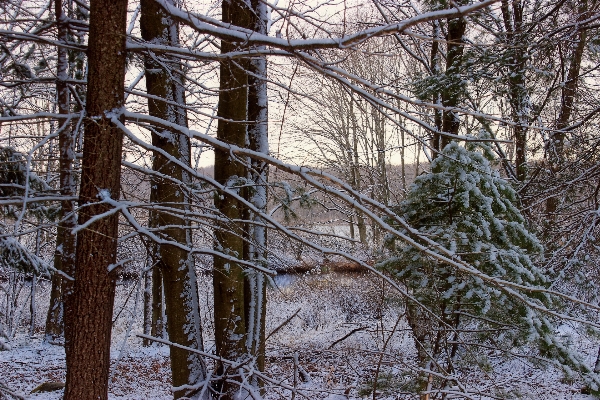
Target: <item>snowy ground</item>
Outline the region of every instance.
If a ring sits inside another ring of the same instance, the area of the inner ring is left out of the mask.
[[[283,275],[276,279],[277,286],[269,290],[269,316],[267,332],[272,332],[297,311],[295,317],[269,337],[267,344],[267,373],[281,383],[299,389],[296,398],[313,399],[372,399],[373,377],[378,374],[377,400],[414,399],[414,383],[415,353],[410,331],[402,318],[391,340],[384,346],[401,309],[399,298],[383,288],[380,281],[362,274],[337,274]],[[114,330],[110,392],[110,399],[170,399],[170,387],[168,349],[164,346],[143,347],[135,335],[141,332],[139,295],[135,283],[119,286],[115,312],[116,320]],[[11,343],[13,350],[0,352],[0,381],[26,399],[62,399],[62,391],[48,393],[30,394],[32,390],[43,382],[54,381],[64,382],[65,372],[63,347],[42,343],[42,329],[49,286],[45,284],[40,286],[37,306],[36,333],[32,339],[28,334],[29,315],[24,311],[20,320],[22,326]],[[488,372],[465,366],[459,380],[472,394],[474,399],[508,398],[541,399],[589,399],[593,397],[581,394],[582,382],[566,382],[558,372],[540,370],[524,361],[513,361],[507,364],[498,360]],[[291,392],[277,385],[267,385],[266,392],[267,399],[291,399]],[[210,315],[210,279],[200,279],[204,316]],[[204,322],[206,349],[213,350],[210,319],[206,317]],[[582,341],[592,355],[596,344]]]

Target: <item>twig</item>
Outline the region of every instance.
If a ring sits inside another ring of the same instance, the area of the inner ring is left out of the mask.
[[[328,348],[328,350],[332,349],[335,345],[341,342],[349,337],[353,334],[360,331],[365,330],[369,327],[368,326],[364,326],[355,329],[341,338],[332,343]]]
[[[399,315],[399,316],[389,336],[385,341],[380,355],[375,374],[373,384],[373,400],[376,400],[377,388],[378,380],[381,367],[385,351],[387,347],[390,340],[393,336],[396,331],[401,319],[405,316],[405,312]],[[383,335],[383,329],[382,332]]]
[[[270,337],[276,333],[291,321],[301,310],[301,308],[300,308],[295,312],[281,324],[272,331],[265,339],[266,342]]]

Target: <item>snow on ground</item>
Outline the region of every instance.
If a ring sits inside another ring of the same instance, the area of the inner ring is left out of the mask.
[[[390,291],[382,289],[381,280],[359,273],[332,273],[280,276],[275,280],[276,286],[269,290],[269,318],[267,322],[267,334],[273,332],[267,343],[267,374],[283,384],[298,389],[297,399],[372,399],[374,375],[378,375],[377,400],[415,399],[414,390],[415,349],[409,329],[401,314],[400,299]],[[111,399],[150,400],[170,399],[170,376],[167,346],[144,347],[135,335],[141,332],[140,304],[134,313],[137,285],[130,283],[119,287],[115,310],[116,321],[114,326],[111,377],[109,390]],[[29,399],[57,400],[62,398],[62,391],[30,394],[41,383],[52,381],[65,382],[64,348],[42,342],[42,330],[49,284],[39,286],[36,334],[30,339],[28,332],[29,315],[25,312],[21,316],[21,328],[11,342],[12,350],[0,352],[0,382]],[[591,396],[581,394],[582,383],[565,381],[560,373],[550,370],[542,371],[523,359],[508,362],[492,359],[492,367],[486,371],[466,365],[462,366],[459,381],[474,394],[471,398],[485,400],[493,398],[567,400],[590,400]],[[205,344],[208,351],[214,351],[210,301],[212,297],[210,279],[204,276],[201,280],[200,297],[203,301]],[[269,384],[265,386],[267,399],[292,399],[291,391],[283,389],[280,385]],[[592,356],[598,344],[581,339],[581,345]],[[578,331],[572,327],[563,326],[560,331],[574,336]],[[400,322],[391,340],[384,346],[398,317]]]
[[[64,382],[66,373],[64,347],[43,343],[42,338],[38,336],[32,339],[24,335],[17,339],[21,342],[15,344],[13,350],[0,353],[0,371],[2,371],[2,378],[9,388],[24,395],[29,399],[42,400],[57,400],[62,399],[63,390],[51,392],[31,394],[31,391],[41,384],[47,382]],[[164,347],[153,347],[145,348],[141,346],[117,361],[119,355],[117,351],[113,351],[111,355],[112,362],[110,383],[111,389],[111,399],[148,400],[158,400],[169,399],[169,385],[170,381],[169,370],[168,349]]]

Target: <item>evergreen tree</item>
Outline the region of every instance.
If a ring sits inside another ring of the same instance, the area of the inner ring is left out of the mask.
[[[452,141],[433,162],[431,172],[417,177],[405,200],[399,207],[399,214],[423,235],[432,239],[453,252],[456,256],[478,270],[470,275],[425,255],[410,245],[387,241],[394,256],[380,264],[407,286],[412,298],[407,303],[407,317],[413,333],[422,372],[419,378],[419,389],[422,399],[427,399],[432,390],[444,390],[454,385],[451,376],[456,372],[455,365],[462,362],[485,363],[484,354],[476,349],[493,348],[508,354],[523,346],[534,346],[540,350],[539,355],[553,359],[586,373],[588,369],[554,334],[554,329],[549,318],[529,305],[534,304],[547,308],[559,306],[558,302],[542,290],[549,285],[547,277],[534,263],[535,258],[542,253],[542,246],[533,233],[528,230],[524,219],[516,205],[518,196],[509,183],[501,177],[495,167],[493,155],[488,147],[482,144],[468,144],[465,148]],[[517,289],[500,284],[492,285],[479,277],[480,273],[535,290]]]

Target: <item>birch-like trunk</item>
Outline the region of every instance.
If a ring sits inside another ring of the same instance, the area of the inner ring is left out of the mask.
[[[166,312],[166,328],[169,341],[202,351],[203,347],[195,266],[193,256],[187,251],[171,244],[160,244],[152,275],[153,313],[153,333],[159,333],[161,317],[161,292],[164,292],[164,301]],[[155,150],[153,157],[153,170],[157,172],[152,181],[151,190],[151,200],[169,211],[150,210],[150,225],[163,239],[192,247],[190,223],[183,215],[189,208],[189,174],[176,160],[187,166],[191,166],[190,142],[188,137],[155,126],[152,130],[152,144],[169,156]],[[158,60],[161,55],[147,55],[145,61],[146,86],[148,94],[154,97],[148,100],[148,114],[187,127],[183,81],[183,74],[180,63],[167,59]],[[171,371],[175,397],[208,398],[207,391],[202,395],[187,389],[176,389],[186,385],[194,385],[206,378],[206,367],[200,355],[172,346],[170,346]],[[141,7],[140,27],[144,40],[156,44],[179,46],[178,27],[155,0],[142,0]]]
[[[94,399],[99,400],[108,399],[108,386],[112,321],[116,280],[116,274],[108,271],[116,263],[118,230],[118,213],[99,219],[95,218],[113,209],[110,201],[119,201],[123,133],[106,114],[111,111],[120,109],[124,103],[124,86],[126,55],[126,30],[127,0],[93,0],[90,4],[89,38],[87,51],[89,68],[86,103],[87,120],[85,124],[80,199],[79,222],[83,224],[90,221],[90,225],[78,233],[75,279],[73,294],[68,296],[66,306],[71,312],[65,318],[66,355],[67,373],[64,400]]]

